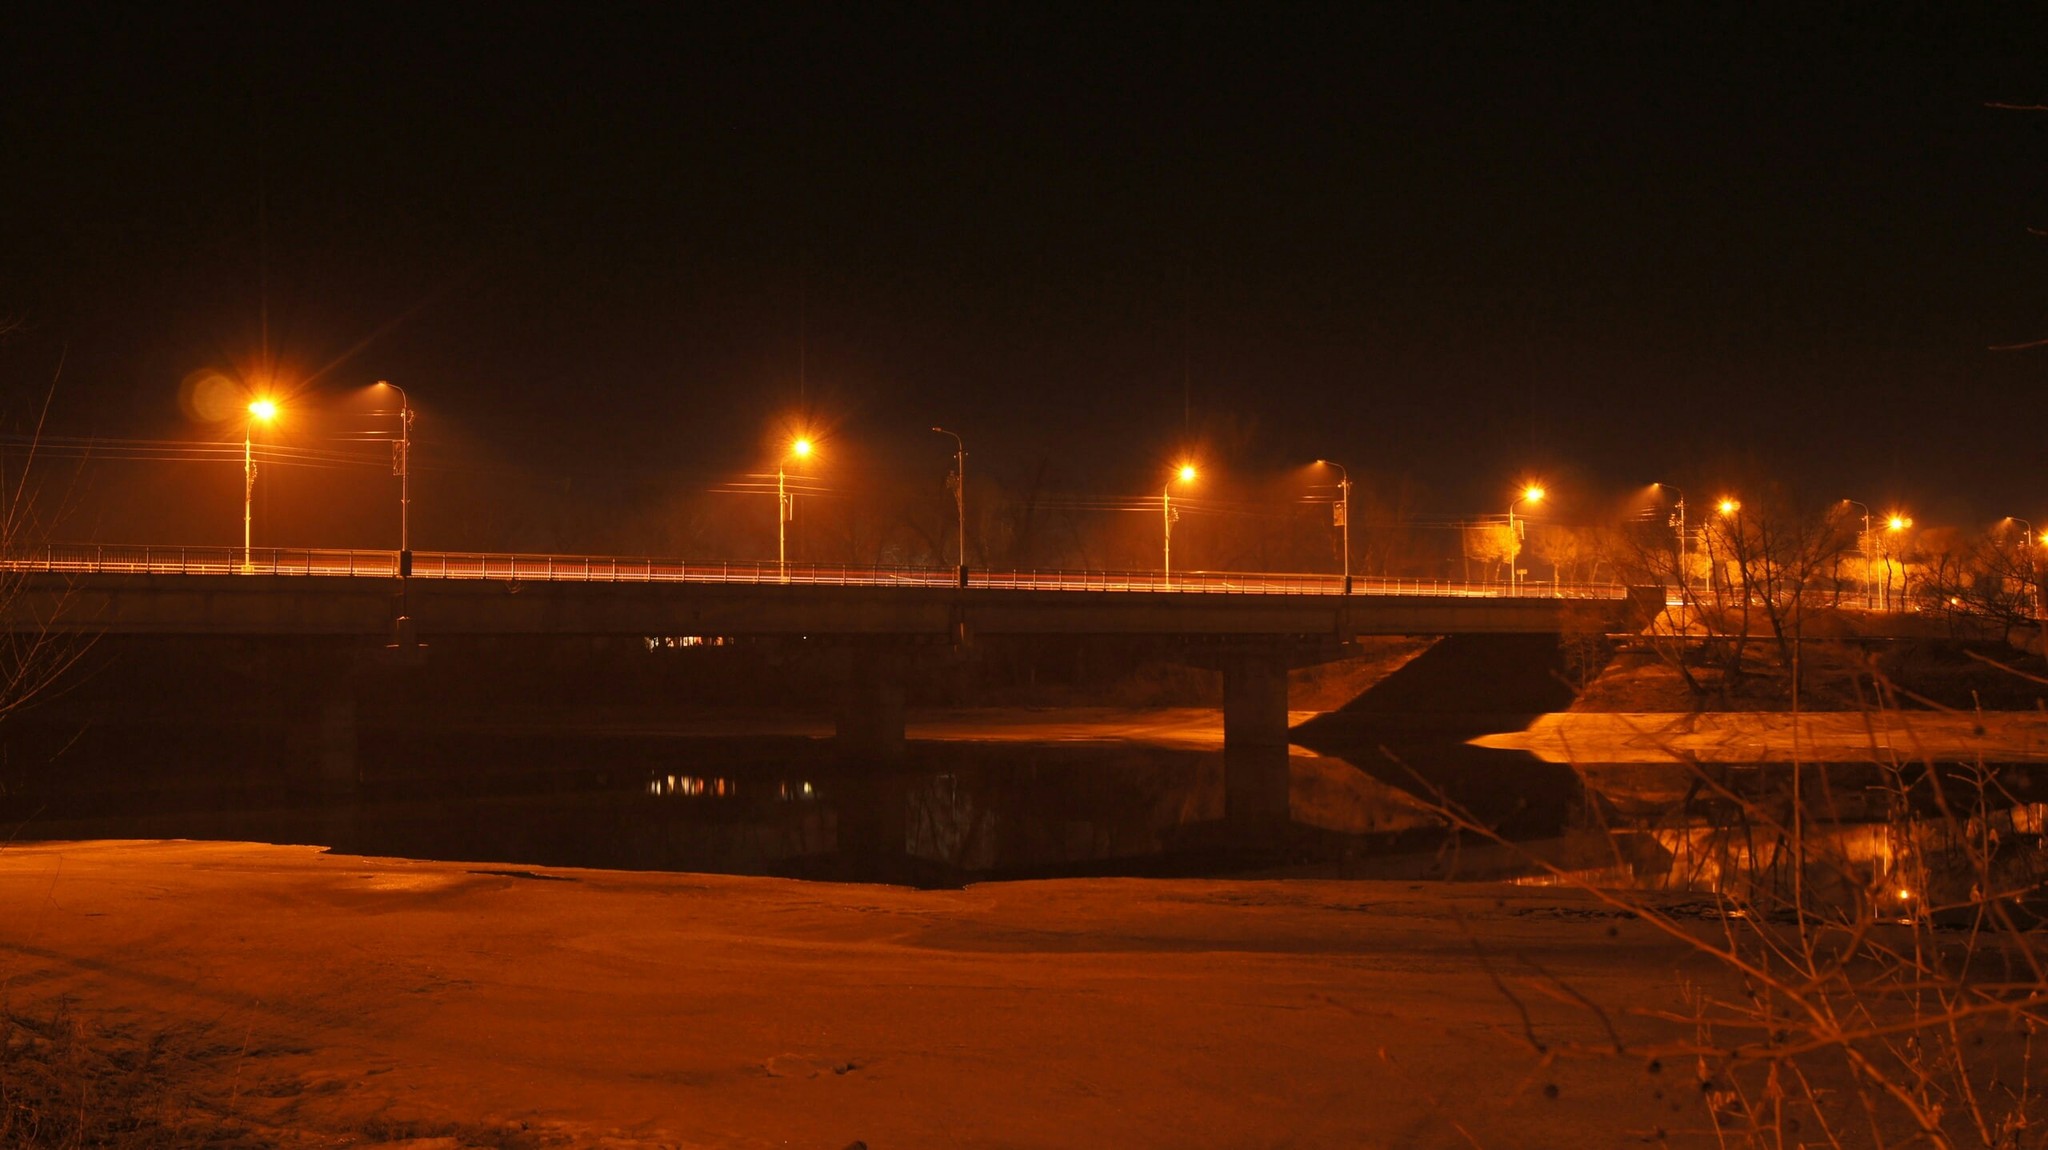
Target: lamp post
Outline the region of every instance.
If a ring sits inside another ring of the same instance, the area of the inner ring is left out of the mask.
[[[2043,653],[2048,656],[2048,579],[2042,578],[2040,569],[2030,559],[2027,566],[2027,579],[2023,580],[2023,590],[2035,593],[2038,622],[2043,626]],[[2028,550],[2038,543],[2048,554],[2048,533],[2037,538],[2032,524],[2029,520],[2018,517],[2007,517],[2007,521],[2023,525],[2025,545]],[[2033,589],[2024,586],[2030,582],[2037,585]]]
[[[2034,581],[2037,603],[2037,627],[2039,631],[2044,659],[2048,657],[2048,531],[2037,536],[2030,521],[2015,517],[2013,521],[2026,524],[2026,536],[2029,546],[2039,545],[2043,554],[2043,562],[2039,564],[2029,563],[2029,569]]]
[[[968,566],[966,552],[964,486],[965,480],[964,463],[965,457],[964,442],[959,434],[940,427],[932,427],[933,432],[950,436],[955,439],[956,446],[954,471],[949,480],[955,495],[958,537],[958,585],[965,588],[968,583]]]
[[[1860,508],[1862,512],[1862,531],[1859,537],[1859,553],[1864,564],[1865,586],[1865,610],[1871,610],[1874,605],[1874,593],[1870,570],[1871,564],[1869,542],[1871,531],[1871,511],[1867,505],[1852,499],[1845,499],[1841,502]]]
[[[414,417],[407,394],[401,386],[379,380],[379,386],[396,391],[400,398],[400,436],[393,446],[393,470],[400,480],[400,507],[399,570],[401,577],[409,576],[411,565],[411,551],[409,543],[409,474],[410,432]]]
[[[1192,464],[1182,464],[1162,487],[1163,544],[1163,584],[1167,589],[1171,589],[1171,548],[1172,526],[1177,516],[1171,504],[1171,484],[1175,478],[1183,482],[1192,482],[1198,473]]]
[[[1735,520],[1736,546],[1738,569],[1746,574],[1743,591],[1745,609],[1745,620],[1748,600],[1747,565],[1741,561],[1739,513],[1743,505],[1736,498],[1724,496],[1717,503],[1715,509],[1724,520]],[[1729,589],[1729,582],[1723,570],[1722,587]],[[1728,528],[1722,527],[1724,541],[1728,538]],[[1722,570],[1723,564],[1717,561],[1714,565],[1715,570]]]
[[[268,423],[275,418],[278,408],[270,399],[256,399],[247,406],[248,418],[245,424],[244,458],[245,472],[244,544],[243,568],[246,572],[252,568],[253,493],[256,474],[256,467],[253,457],[253,429],[258,422]]]
[[[1532,505],[1542,501],[1546,493],[1541,486],[1530,484],[1508,505],[1509,552],[1510,596],[1518,594],[1519,578],[1517,564],[1519,549],[1519,539],[1515,508],[1517,504],[1525,502]]]
[[[1340,497],[1335,506],[1336,523],[1342,530],[1343,571],[1342,592],[1347,595],[1352,592],[1352,579],[1350,569],[1350,554],[1348,538],[1349,502],[1351,487],[1347,469],[1343,465],[1324,459],[1319,459],[1317,464],[1336,468],[1340,473]]]
[[[1900,532],[1912,525],[1913,519],[1894,513],[1887,516],[1885,527],[1887,534]],[[1900,610],[1904,610],[1908,599],[1910,568],[1902,561],[1901,566],[1901,583],[1899,595]],[[1885,550],[1887,573],[1887,594],[1889,597],[1891,556],[1891,549],[1888,543]]]
[[[1668,524],[1676,529],[1677,582],[1680,593],[1678,624],[1681,634],[1684,629],[1684,615],[1688,589],[1688,555],[1686,525],[1686,504],[1682,490],[1672,485],[1660,482],[1654,485],[1676,494],[1672,516]]]
[[[792,497],[787,491],[785,473],[787,461],[790,457],[805,458],[810,455],[813,445],[807,438],[798,438],[792,443],[788,452],[778,461],[777,478],[778,504],[778,570],[779,580],[784,583],[789,582],[786,552],[786,525],[792,518]]]

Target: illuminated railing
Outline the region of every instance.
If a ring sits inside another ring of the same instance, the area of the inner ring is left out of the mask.
[[[414,552],[410,571],[412,578],[528,582],[711,583],[829,586],[958,588],[959,573],[956,567],[788,565],[751,561],[693,561],[636,557],[427,552]],[[21,572],[171,576],[252,574],[288,576],[397,578],[400,554],[392,551],[263,548],[244,553],[241,548],[57,544],[31,549],[0,560],[0,569]],[[969,587],[996,590],[1331,595],[1343,593],[1341,576],[1309,573],[1177,572],[1169,579],[1156,572],[973,569]],[[1505,584],[1353,577],[1352,594],[1488,598],[1508,597]],[[1514,591],[1516,598],[1619,599],[1626,591],[1618,585],[1525,583]]]

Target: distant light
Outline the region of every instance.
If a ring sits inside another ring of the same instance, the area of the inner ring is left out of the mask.
[[[1912,519],[1894,515],[1889,518],[1887,525],[1888,529],[1894,531],[1902,530],[1911,524]]]
[[[1719,501],[1717,508],[1720,513],[1725,516],[1734,514],[1740,510],[1742,504],[1737,500],[1730,498],[1725,498]]]
[[[1191,482],[1196,478],[1197,472],[1196,468],[1190,464],[1183,464],[1178,471],[1178,478],[1184,482]]]
[[[277,413],[277,406],[273,401],[266,399],[259,399],[249,404],[248,411],[257,420],[267,422],[273,419]]]
[[[1897,895],[1900,900],[1909,900],[1912,896],[1910,890],[1902,888],[1898,890]]]
[[[1531,503],[1537,503],[1542,501],[1546,495],[1545,489],[1537,485],[1528,485],[1522,493],[1522,500]]]
[[[791,450],[794,455],[800,457],[806,457],[812,452],[813,446],[812,442],[806,438],[799,438],[793,442]]]

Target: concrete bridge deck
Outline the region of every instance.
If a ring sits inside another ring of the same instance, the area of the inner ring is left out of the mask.
[[[591,557],[421,553],[411,556],[411,578],[400,579],[396,552],[256,551],[245,565],[238,549],[91,547],[50,548],[4,563],[17,582],[0,613],[6,628],[117,633],[390,636],[401,613],[418,634],[521,634],[891,636],[957,640],[974,635],[1166,635],[1350,637],[1380,634],[1521,633],[1624,629],[1636,612],[1661,608],[1661,591],[1636,593],[1617,586],[1527,587],[1512,595],[1502,585],[1356,580],[1348,595],[1338,575],[1197,572],[1174,576],[1119,572],[975,572],[963,588],[954,568],[828,568]]]

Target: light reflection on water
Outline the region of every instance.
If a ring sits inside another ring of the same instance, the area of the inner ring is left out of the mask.
[[[646,783],[646,793],[652,796],[666,798],[740,798],[740,784],[737,779],[719,776],[711,777],[670,773],[657,773]],[[780,802],[812,802],[818,798],[813,782],[805,780],[793,781],[778,778],[772,785],[773,797]]]
[[[168,837],[318,843],[349,853],[581,866],[895,879],[904,860],[962,880],[1076,873],[1198,873],[1214,859],[1225,811],[1221,753],[1154,746],[1050,743],[913,743],[908,763],[892,767],[838,763],[824,739],[478,741],[453,738],[428,748],[368,747],[355,789],[342,794],[276,786],[262,792],[190,764],[119,775],[120,787],[12,807],[0,795],[1,830],[26,837]],[[1583,786],[1556,806],[1590,810],[1595,792],[1609,800],[1610,819],[1558,816],[1518,838],[1576,837],[1579,847],[1563,879],[1511,860],[1477,877],[1717,894],[1762,901],[1779,897],[1793,875],[1791,843],[1735,811],[1702,818],[1662,776],[1623,768],[1583,774]],[[1844,792],[1870,801],[1831,806],[1849,821],[1808,823],[1806,883],[1825,870],[1846,901],[1888,890],[1896,903],[1952,901],[1967,894],[1968,843],[1994,842],[2002,881],[2038,885],[2046,803],[2026,803],[1976,822],[1887,821],[1883,792]],[[1448,832],[1398,772],[1369,772],[1332,757],[1293,760],[1293,826],[1280,850],[1253,862],[1325,867],[1336,877],[1434,878],[1446,873],[1435,860]],[[1429,778],[1455,801],[1489,798],[1502,808],[1558,782],[1488,752],[1485,764]],[[1403,764],[1425,775],[1436,768],[1420,753]]]
[[[1847,823],[1811,822],[1799,829],[1804,842],[1795,844],[1781,825],[1729,822],[1616,828],[1606,835],[1612,860],[1599,865],[1557,868],[1510,878],[1516,884],[1711,894],[1753,912],[1789,908],[1795,898],[1859,916],[1898,920],[1978,905],[1990,890],[2032,907],[2048,882],[2048,850],[2044,850],[2043,828],[2048,824],[2048,803],[2029,801],[1974,814]]]

